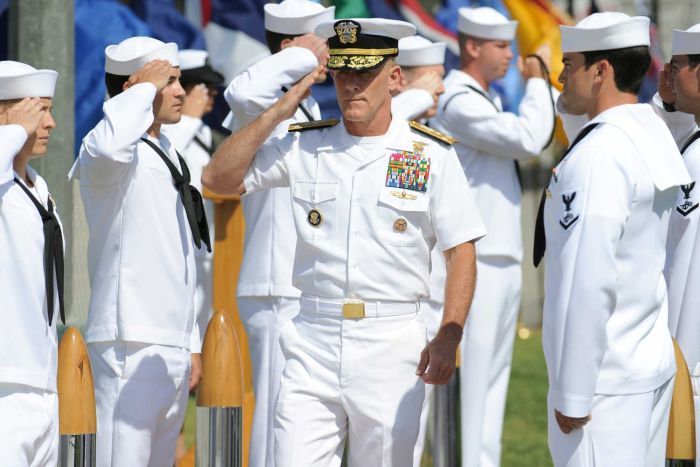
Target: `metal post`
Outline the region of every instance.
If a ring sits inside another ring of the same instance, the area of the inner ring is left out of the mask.
[[[239,345],[234,324],[224,311],[218,311],[211,319],[206,332],[202,349],[203,377],[199,384],[197,396],[196,435],[196,466],[201,467],[243,467],[243,397],[244,391],[243,370]]]
[[[86,345],[79,332],[75,328],[71,327],[66,330],[59,346],[58,355],[58,395],[59,399],[60,467],[96,467],[96,412],[93,379]]]
[[[461,464],[460,421],[460,377],[458,367],[450,381],[445,385],[434,386],[432,406],[433,428],[433,467],[453,467]]]

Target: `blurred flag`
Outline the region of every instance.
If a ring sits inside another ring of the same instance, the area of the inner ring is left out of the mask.
[[[151,29],[136,16],[134,12],[117,0],[75,0],[75,154],[76,156],[83,138],[97,123],[102,117],[102,106],[106,93],[104,81],[105,48],[109,45],[118,43],[127,38],[137,35],[151,35]]]
[[[198,24],[191,23],[176,7],[174,0],[132,0],[131,5],[132,10],[146,23],[150,26],[154,37],[164,42],[175,42],[180,49],[198,49],[203,50],[206,48],[203,36]]]

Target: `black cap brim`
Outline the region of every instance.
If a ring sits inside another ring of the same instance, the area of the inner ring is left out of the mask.
[[[183,85],[194,84],[199,84],[201,83],[209,85],[218,86],[224,84],[224,76],[215,70],[209,65],[204,65],[206,66],[181,71],[180,81]]]

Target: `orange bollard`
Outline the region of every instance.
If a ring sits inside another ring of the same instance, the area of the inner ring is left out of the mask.
[[[204,339],[202,350],[203,375],[197,390],[197,424],[196,448],[197,466],[202,467],[241,467],[243,460],[243,409],[244,389],[241,353],[235,328],[231,320],[225,312],[219,311],[210,320]]]
[[[666,463],[667,467],[690,467],[696,465],[695,432],[695,419],[693,389],[688,368],[680,348],[674,338],[674,346],[677,369],[670,414],[667,440]]]
[[[73,327],[69,327],[65,332],[59,346],[58,353],[58,388],[59,410],[60,454],[60,467],[91,467],[96,465],[95,450],[96,424],[96,414],[93,378],[86,345],[80,333]]]

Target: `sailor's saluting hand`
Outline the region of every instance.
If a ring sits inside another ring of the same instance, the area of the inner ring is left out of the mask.
[[[135,73],[131,75],[123,87],[126,89],[136,84],[150,82],[156,87],[157,91],[161,91],[169,84],[172,73],[171,72],[172,64],[167,60],[154,60],[147,63]]]
[[[5,112],[0,115],[0,124],[7,124],[5,125],[16,124],[22,126],[29,136],[35,133],[46,111],[45,105],[41,98],[35,97],[33,98],[25,98],[13,105]]]

